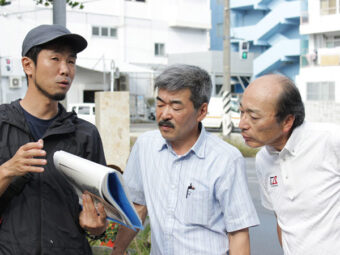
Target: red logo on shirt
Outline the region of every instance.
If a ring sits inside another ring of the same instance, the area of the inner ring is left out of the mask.
[[[277,186],[278,186],[277,176],[273,176],[271,177],[270,178],[270,184],[272,187]]]

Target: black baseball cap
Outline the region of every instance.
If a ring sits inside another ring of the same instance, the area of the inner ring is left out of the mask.
[[[61,25],[53,24],[55,25],[41,25],[30,30],[27,34],[23,42],[22,47],[22,56],[25,56],[32,47],[48,43],[53,41],[57,39],[64,39],[69,42],[72,49],[77,53],[83,51],[87,47],[87,43],[86,39],[79,35],[71,33],[68,29]]]

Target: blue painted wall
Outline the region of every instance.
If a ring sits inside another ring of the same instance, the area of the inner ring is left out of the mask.
[[[212,27],[210,31],[210,50],[217,50],[222,51],[223,49],[223,29],[224,15],[223,11],[224,7],[223,6],[223,0],[211,0],[210,2],[212,18]],[[222,31],[217,31],[218,29],[218,24],[222,24]],[[218,32],[222,32],[222,36],[220,33]]]
[[[267,73],[281,73],[288,76],[294,81],[296,76],[299,72],[299,67],[300,43],[301,37],[299,33],[299,23],[301,3],[300,0],[248,0],[245,6],[244,1],[230,0],[232,6],[230,15],[231,23],[231,36],[236,38],[231,41],[231,48],[234,52],[239,50],[239,42],[243,40],[248,41],[250,46],[249,51],[258,55],[254,61],[254,78],[258,77]]]

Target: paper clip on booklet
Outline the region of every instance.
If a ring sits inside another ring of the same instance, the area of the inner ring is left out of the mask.
[[[56,151],[53,157],[55,166],[66,178],[75,189],[79,197],[80,204],[82,204],[82,193],[86,193],[91,196],[95,204],[99,202],[103,204],[107,215],[108,219],[116,222],[134,230],[143,228],[141,221],[131,201],[130,201],[124,188],[124,183],[121,175],[118,171],[72,154],[64,151]]]

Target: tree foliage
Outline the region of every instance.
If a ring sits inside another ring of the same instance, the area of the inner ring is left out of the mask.
[[[79,9],[83,9],[84,7],[84,5],[78,1],[66,0],[67,5],[68,5],[73,8],[78,7]],[[53,0],[33,0],[37,3],[35,4],[40,4],[45,6],[47,7],[51,5],[53,5]],[[0,6],[8,5],[11,4],[10,0],[0,0]]]
[[[0,6],[2,6],[10,4],[10,2],[6,0],[0,0]]]
[[[78,6],[80,8],[78,9],[83,9],[84,7],[85,6],[81,3],[77,1],[66,0],[66,2],[70,7],[74,8]],[[49,6],[53,4],[53,0],[35,0],[37,4],[41,4],[45,6]]]

